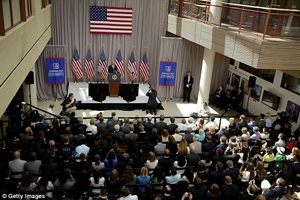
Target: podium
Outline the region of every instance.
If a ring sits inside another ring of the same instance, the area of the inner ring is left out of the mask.
[[[112,97],[118,97],[119,95],[119,90],[121,77],[120,74],[110,73],[108,74],[109,90],[109,96]]]

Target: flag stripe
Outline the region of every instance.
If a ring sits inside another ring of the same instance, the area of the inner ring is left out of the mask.
[[[98,62],[98,67],[101,66],[103,66],[102,70],[100,72],[101,76],[103,79],[107,78],[108,74],[108,67],[106,59],[104,52],[104,51],[103,49],[100,55],[99,64]]]
[[[90,6],[90,33],[107,34],[131,34],[132,32],[132,8],[123,8],[99,6]]]
[[[93,64],[93,60],[91,55],[90,48],[87,53],[86,59],[85,62],[85,67],[84,65],[85,72],[87,76],[88,80],[89,79],[95,76],[94,66]]]
[[[78,51],[79,50],[75,49],[74,54],[72,60],[72,71],[76,77],[76,79],[81,79],[83,77],[83,73],[81,65],[81,61],[79,56]]]
[[[150,79],[149,64],[147,58],[146,52],[145,52],[142,59],[140,66],[140,72],[142,76],[144,81],[146,81]]]
[[[136,62],[133,52],[132,51],[128,62],[127,71],[130,77],[130,80],[133,80],[137,78],[137,75]]]
[[[118,70],[120,73],[122,78],[124,78],[124,65],[121,54],[120,50],[118,50],[117,56],[115,61],[116,67],[117,65]]]

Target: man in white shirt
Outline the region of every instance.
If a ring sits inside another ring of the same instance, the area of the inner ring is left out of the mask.
[[[208,116],[210,113],[210,109],[207,104],[205,101],[200,109],[200,116]]]
[[[188,126],[186,122],[186,119],[183,118],[181,121],[182,122],[178,124],[178,129],[179,127],[180,131],[186,131]]]
[[[174,133],[173,136],[176,142],[180,142],[182,139],[182,135],[180,135],[180,131],[181,131],[178,127],[175,131],[175,135]]]
[[[82,139],[81,141],[81,145],[77,146],[75,149],[74,157],[79,158],[80,154],[83,153],[84,153],[87,157],[90,150],[91,149],[87,146],[86,145],[86,139]],[[80,159],[76,159],[77,162],[80,162]]]
[[[196,130],[196,125],[193,118],[192,117],[188,119],[188,123],[189,123],[187,127],[188,129],[189,127],[193,129],[191,130],[194,131]]]

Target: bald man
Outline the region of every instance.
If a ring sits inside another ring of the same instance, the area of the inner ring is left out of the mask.
[[[14,158],[14,160],[10,161],[8,164],[8,166],[12,174],[16,172],[22,172],[24,171],[24,167],[26,162],[25,160],[21,160],[20,158],[21,156],[19,151],[15,151],[13,154]],[[20,179],[22,177],[22,173],[18,174],[12,175],[10,176],[15,179]]]

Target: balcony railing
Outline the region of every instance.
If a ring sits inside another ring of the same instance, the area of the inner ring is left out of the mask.
[[[216,5],[211,4],[209,1],[205,1],[171,0],[170,3],[169,13],[183,18],[188,18],[224,28],[242,33],[252,34],[263,38],[267,37],[278,38],[285,38],[300,39],[300,10],[288,9],[281,9],[261,7],[226,3],[220,2]],[[214,10],[214,16],[221,16],[217,19],[212,19],[212,10]]]

